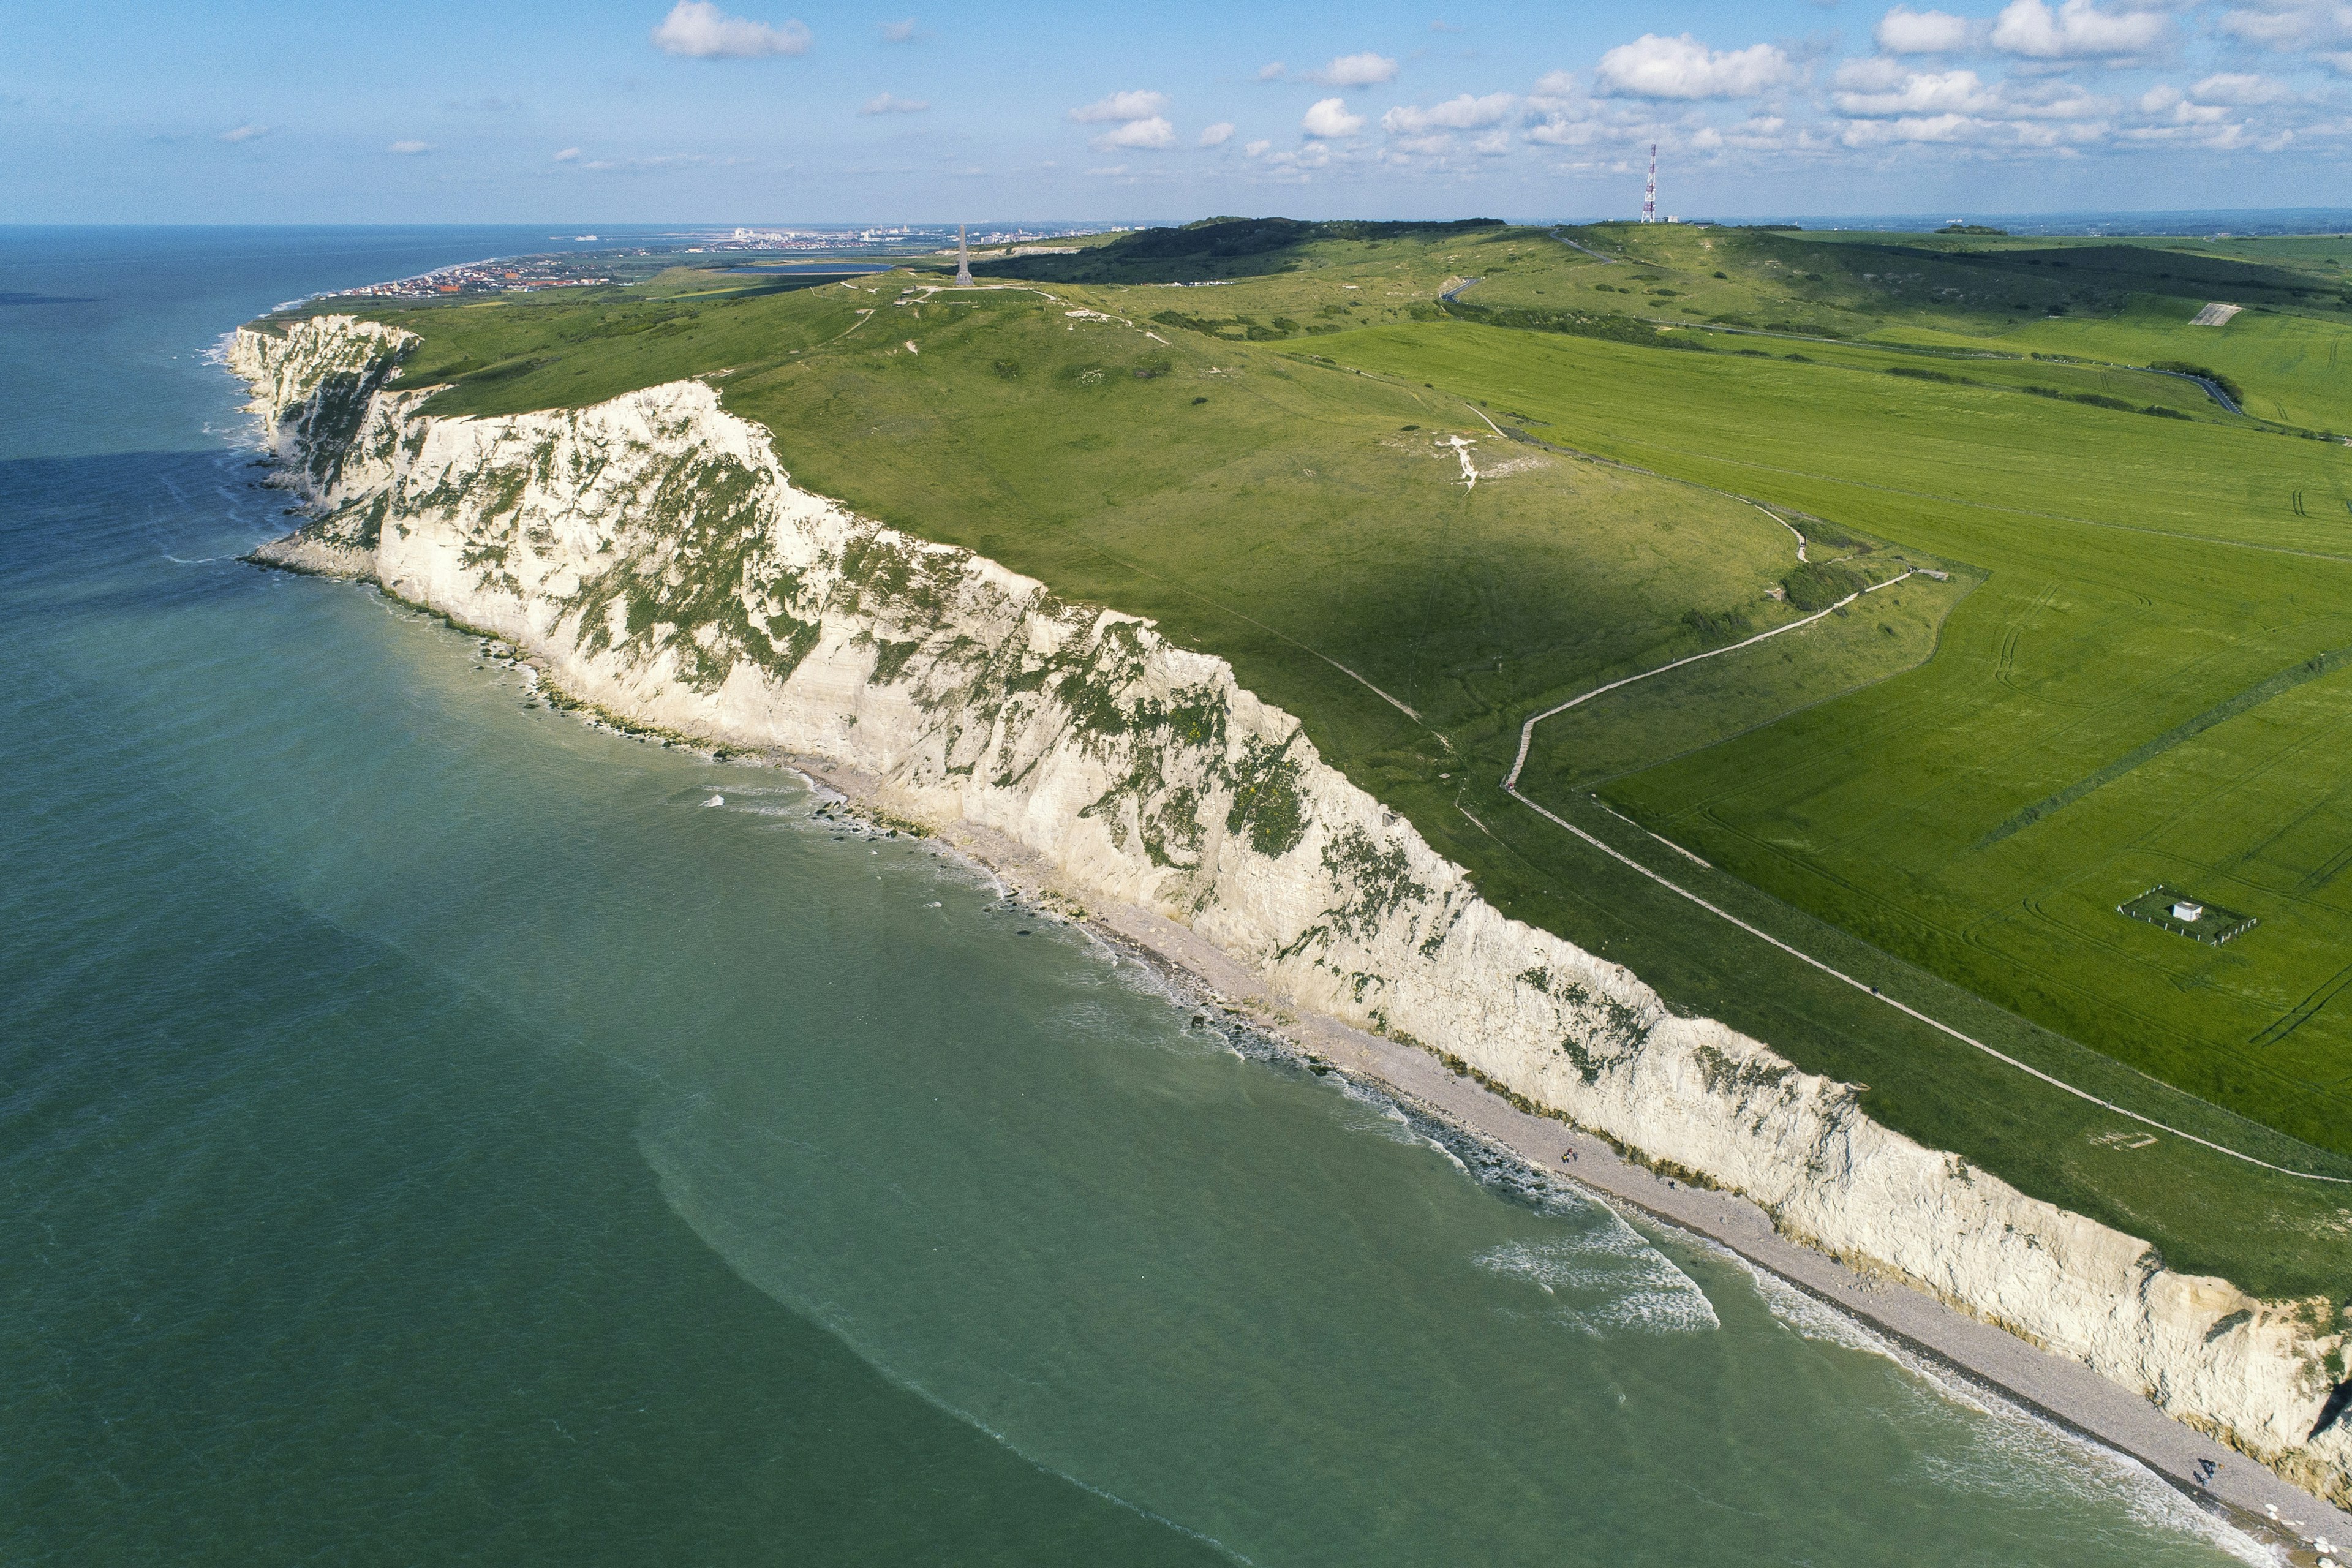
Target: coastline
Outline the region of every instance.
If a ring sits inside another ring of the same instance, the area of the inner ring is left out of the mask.
[[[2082,1377],[2116,1406],[2079,1412],[1998,1354],[1970,1356],[1937,1325],[1887,1321],[1887,1331],[2074,1427],[2147,1458],[2195,1495],[2198,1461],[2216,1458],[2219,1481],[2256,1454],[2293,1474],[2328,1421],[2305,1436],[2311,1305],[2256,1300],[2222,1279],[2172,1274],[2147,1244],[2036,1201],[1857,1116],[1848,1086],[1796,1073],[1758,1041],[1666,1011],[1632,973],[1497,915],[1408,827],[1297,744],[1297,722],[1238,686],[1223,662],[1164,647],[1148,623],[1070,602],[990,561],[865,523],[791,484],[761,431],[724,414],[698,384],[677,384],[583,410],[488,421],[419,416],[416,393],[374,392],[356,426],[318,427],[338,398],[302,367],[347,361],[356,348],[333,321],[286,344],[239,334],[273,445],[308,457],[286,476],[326,516],[247,558],[293,571],[374,581],[392,597],[502,646],[551,703],[667,746],[793,765],[892,826],[946,824],[944,842],[1205,992],[1254,1037],[1370,1081],[1484,1143],[1720,1244],[1818,1298],[1853,1310],[1878,1277],[1921,1281],[1906,1297],[1958,1304],[1966,1330]],[[669,571],[670,535],[635,521],[661,461],[703,465],[717,498],[751,484],[763,563],[739,598],[750,612],[774,616],[768,572],[784,567],[792,642],[734,647],[696,610],[680,654],[627,641],[611,590],[564,633],[590,579],[643,593]],[[2116,1429],[2144,1394],[2229,1440],[2179,1452],[2172,1417],[2137,1437]],[[1214,739],[1148,721],[1168,701],[1208,704]],[[634,456],[586,482],[552,454],[606,450],[617,438]],[[2290,1481],[2280,1516],[2335,1534]],[[1248,816],[1262,785],[1279,812]],[[1730,1205],[1712,1184],[1759,1195]],[[2081,1363],[2025,1349],[2066,1346]]]
[[[1562,1121],[1529,1113],[1421,1048],[1382,1037],[1276,996],[1236,961],[1187,929],[1135,905],[1091,903],[1062,884],[1045,857],[987,829],[964,824],[933,831],[941,841],[991,871],[1020,896],[1043,902],[1143,961],[1162,966],[1242,1025],[1311,1063],[1326,1064],[1595,1197],[1713,1242],[1811,1298],[1862,1322],[1965,1383],[1979,1384],[2042,1418],[2131,1458],[2199,1503],[2300,1563],[2316,1563],[2312,1541],[2352,1539],[2352,1513],[2332,1506],[2231,1447],[2185,1425],[2082,1364],[2035,1347],[1902,1282],[1874,1276],[1781,1235],[1755,1202],[1653,1170],[1622,1155],[1609,1142]],[[878,792],[878,783],[856,770],[820,759],[787,754],[772,758],[864,809]],[[2216,1467],[2210,1485],[2201,1479],[2201,1464]]]
[[[1011,892],[1089,931],[1133,961],[1150,964],[1238,1026],[1299,1060],[1349,1075],[1419,1112],[1591,1197],[1713,1243],[1802,1294],[1861,1323],[1949,1375],[2139,1463],[2199,1505],[2302,1563],[2316,1563],[2315,1540],[2352,1541],[2352,1517],[2233,1448],[2182,1423],[2081,1363],[2038,1348],[1904,1282],[1862,1269],[1781,1234],[1756,1202],[1638,1163],[1605,1139],[1559,1118],[1534,1114],[1423,1047],[1378,1036],[1278,995],[1233,957],[1189,929],[1137,905],[1087,899],[1038,852],[977,824],[911,824],[878,807],[881,781],[850,765],[796,752],[751,751],[648,727],[564,693],[544,662],[428,605],[411,603],[382,586],[354,552],[300,550],[305,541],[268,541],[241,558],[257,568],[360,583],[487,645],[491,658],[519,670],[536,697],[609,731],[716,760],[751,761],[797,773],[884,826],[915,827],[996,877]]]
[[[591,727],[673,751],[795,773],[878,828],[913,829],[988,874],[1008,893],[1056,920],[1083,928],[1127,962],[1147,966],[1169,984],[1171,1005],[1197,1006],[1301,1066],[1347,1076],[1413,1112],[1582,1195],[1718,1247],[1755,1269],[1864,1328],[1943,1376],[2140,1464],[2202,1510],[2299,1565],[2318,1563],[2313,1539],[2352,1537],[2352,1516],[2298,1489],[2244,1455],[2178,1422],[2081,1364],[2040,1350],[1901,1282],[1874,1276],[1782,1236],[1756,1203],[1638,1164],[1601,1137],[1557,1118],[1530,1113],[1422,1047],[1379,1037],[1276,994],[1235,960],[1190,930],[1139,906],[1087,898],[1037,852],[984,826],[913,824],[880,806],[881,782],[856,768],[803,753],[740,748],[640,724],[564,693],[542,660],[434,607],[401,598],[366,574],[278,559],[264,545],[240,559],[260,569],[355,583],[488,647],[488,659],[516,673],[529,695]],[[2210,1486],[2199,1479],[2200,1461],[2217,1466]]]

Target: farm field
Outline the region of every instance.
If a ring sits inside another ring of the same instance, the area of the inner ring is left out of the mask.
[[[1866,940],[2172,1083],[2311,1141],[2343,1149],[2352,1121],[2352,1011],[2327,1008],[2352,950],[2352,891],[2336,879],[2352,841],[2352,783],[2344,771],[2352,673],[2336,673],[2352,647],[2352,451],[2249,429],[2178,426],[2063,405],[2018,419],[1999,393],[1928,384],[1896,399],[1849,374],[1664,355],[1638,381],[1617,362],[1642,350],[1451,326],[1370,332],[1339,352],[1366,368],[1412,367],[1479,396],[1539,414],[1599,453],[1740,489],[1983,570],[1986,582],[1946,621],[1938,656],[1909,673],[1607,785],[1606,797],[1650,826]],[[2163,880],[2262,915],[2264,936],[2216,952],[2117,918],[2115,907]],[[1538,798],[1589,784],[1591,742],[1574,727],[1539,733],[1525,786]],[[1670,675],[1620,704],[1624,725],[1682,700]],[[1605,408],[1572,389],[1606,383]]]
[[[1946,860],[2034,804],[2311,656],[2352,643],[2351,454],[2224,414],[2190,383],[2106,367],[1712,336],[1717,353],[1663,352],[1669,341],[1622,313],[1580,334],[1450,321],[1438,297],[1467,278],[1546,289],[1621,273],[1538,230],[1339,226],[1232,240],[1224,253],[1029,258],[982,272],[1036,288],[927,293],[935,274],[786,291],[680,270],[636,289],[562,300],[370,310],[424,335],[405,377],[449,385],[434,412],[484,414],[592,401],[694,374],[713,376],[731,409],[762,422],[800,482],[929,539],[962,543],[1060,590],[1158,619],[1174,639],[1228,658],[1245,684],[1301,716],[1319,749],[1409,818],[1505,910],[1621,960],[1683,1011],[1706,1012],[1769,1041],[1810,1069],[1864,1083],[1872,1113],[2029,1190],[2155,1240],[2176,1266],[2223,1273],[2259,1290],[2336,1289],[2352,1203],[2173,1139],[2039,1084],[1746,936],[1512,802],[1500,789],[1528,713],[1806,617],[1792,602],[1875,588],[1844,613],[1620,689],[1539,730],[1522,787],[1645,865],[2009,1053],[2186,1131],[2301,1170],[2350,1173],[2339,1108],[2347,1056],[2324,1000],[2288,1037],[2287,1054],[2201,1049],[2211,1016],[2252,1018],[2270,984],[2273,1020],[2324,987],[2317,941],[2258,985],[2226,965],[2279,962],[2274,907],[2168,861],[2108,901],[2114,944],[2163,940],[2226,966],[2176,984],[2161,947],[2137,967],[2082,943],[2099,978],[2064,1009],[2000,981],[2013,950],[2077,985],[2070,948],[2035,947],[1969,912],[2001,909],[2001,868],[2041,867],[2075,838],[2071,815],[2145,808],[2129,791],[2202,756],[2240,718],[2201,731],[2133,772],[2010,835],[1955,882]],[[2112,913],[2112,904],[2161,880],[2263,917],[2254,932],[2216,952]],[[2285,757],[2241,803],[2284,799],[2325,741]],[[2162,1024],[2154,1035],[2095,1028],[2107,991],[2122,994]],[[1587,791],[1716,862],[1702,870],[1661,847]],[[2085,873],[2043,905],[2080,917]],[[2284,697],[2259,705],[2263,723],[2305,723]],[[1752,497],[1809,536],[1810,576],[1799,576],[1794,535]],[[1935,937],[1952,918],[1996,945]],[[2327,697],[2323,678],[2286,694],[2298,703]],[[2139,874],[2119,847],[2101,875]]]

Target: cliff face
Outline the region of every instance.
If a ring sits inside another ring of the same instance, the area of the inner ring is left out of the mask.
[[[569,693],[635,720],[716,741],[831,758],[880,779],[882,805],[917,821],[977,824],[1023,843],[1096,897],[1129,900],[1186,925],[1263,976],[1269,994],[1454,1055],[1526,1100],[1759,1201],[1787,1230],[1853,1262],[1900,1276],[2107,1376],[2335,1500],[2352,1502],[2352,1435],[2341,1423],[2315,1437],[2342,1335],[2315,1332],[2313,1303],[2263,1301],[2219,1280],[2168,1272],[2146,1243],[2032,1199],[1955,1156],[1925,1149],[1863,1115],[1848,1085],[1801,1072],[1764,1046],[1707,1019],[1674,1017],[1633,973],[1496,911],[1411,826],[1320,761],[1295,719],[1242,689],[1223,660],[1168,646],[1149,622],[1067,600],[989,560],[880,527],[793,486],[761,429],[726,414],[704,384],[675,383],[591,407],[494,419],[420,415],[421,394],[386,388],[402,340],[349,318],[321,318],[275,336],[241,331],[229,357],[320,519],[258,558],[362,576],[531,650]]]

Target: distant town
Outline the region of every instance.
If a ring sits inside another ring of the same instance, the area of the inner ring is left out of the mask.
[[[320,299],[368,298],[421,300],[471,294],[509,293],[604,286],[638,280],[683,257],[723,253],[733,262],[771,255],[815,258],[823,257],[907,257],[955,254],[956,230],[950,226],[894,226],[847,229],[736,227],[725,233],[681,234],[661,241],[594,251],[490,258],[442,268],[417,276],[330,292]],[[1056,228],[1012,227],[972,233],[968,239],[975,254],[1002,255],[1058,254],[1071,248],[1043,243],[1127,230],[1120,226],[1080,226]],[[596,235],[554,237],[579,242],[595,240]]]

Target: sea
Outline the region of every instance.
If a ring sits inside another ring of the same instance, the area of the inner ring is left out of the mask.
[[[0,229],[0,1560],[8,1563],[1123,1564],[2197,1564],[2271,1559],[2137,1464],[1948,1381],[1717,1248],[1527,1173],[1354,1084],[1285,1062],[1164,978],[929,842],[867,832],[798,774],[666,749],[553,711],[474,640],[364,587],[254,570],[236,557],[290,525],[216,352],[223,333],[279,300],[550,244],[547,229]]]

